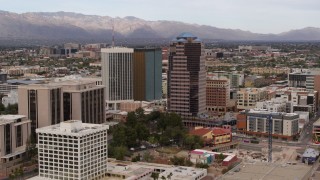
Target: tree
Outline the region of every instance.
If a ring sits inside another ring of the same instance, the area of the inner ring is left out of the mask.
[[[196,166],[198,168],[208,169],[209,167],[209,165],[204,163],[197,163]]]
[[[193,149],[193,146],[195,142],[194,140],[194,136],[192,135],[187,135],[184,140],[184,147],[188,149],[189,150]]]
[[[1,102],[0,104],[0,111],[1,115],[3,111],[4,112],[6,108],[5,107]]]
[[[144,161],[149,162],[153,161],[154,157],[151,155],[149,151],[148,151],[144,153],[143,158]]]
[[[127,148],[123,146],[119,146],[114,148],[114,153],[113,151],[114,158],[116,158],[118,160],[124,160],[124,158],[127,153]]]
[[[146,127],[147,126],[141,123],[139,123],[137,124],[135,130],[136,128],[137,138],[139,141],[146,140],[147,140],[150,134],[149,129]]]
[[[171,171],[167,176],[168,179],[171,180],[171,178],[173,175]]]
[[[144,122],[146,117],[145,116],[143,108],[139,107],[140,108],[136,109],[135,113],[137,120],[141,122],[141,121]]]
[[[5,111],[5,114],[18,114],[18,104],[16,103],[14,104],[8,104],[8,106]]]
[[[135,129],[129,126],[127,127],[126,128],[126,133],[125,131],[126,137],[126,143],[128,147],[136,147],[137,145],[137,134]]]
[[[149,136],[147,141],[151,144],[155,144],[158,143],[157,138],[156,140],[155,136]]]
[[[24,157],[28,158],[25,160],[29,160],[37,155],[38,153],[36,146],[36,144],[34,135],[30,135],[28,139],[27,138],[26,147],[26,156]]]
[[[175,156],[171,158],[170,157],[170,162],[174,165],[184,166],[185,165],[185,161],[183,157],[179,157]]]
[[[137,122],[137,116],[136,118],[135,112],[129,112],[127,115],[127,117],[125,125],[133,128],[136,126]]]
[[[120,124],[119,126],[114,129],[113,138],[113,139],[112,143],[116,146],[127,146],[127,138],[125,130],[126,129],[125,126],[124,126]]]
[[[161,179],[164,180],[166,179],[165,176],[161,176]]]
[[[154,179],[152,180],[157,180],[159,177],[159,173],[155,172],[154,171],[151,175],[151,177]]]

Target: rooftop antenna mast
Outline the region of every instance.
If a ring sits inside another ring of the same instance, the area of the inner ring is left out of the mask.
[[[112,21],[112,47],[116,46],[115,45],[114,38],[114,18]]]

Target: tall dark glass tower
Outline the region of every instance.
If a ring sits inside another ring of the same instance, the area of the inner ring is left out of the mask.
[[[168,77],[168,109],[170,112],[174,112],[181,115],[183,117],[195,117],[200,114],[205,113],[206,101],[206,73],[205,69],[204,48],[202,41],[191,33],[181,33],[177,38],[173,39],[171,45],[170,45]]]

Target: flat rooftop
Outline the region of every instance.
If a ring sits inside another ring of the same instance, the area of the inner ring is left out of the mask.
[[[109,158],[108,167],[108,172],[114,174],[123,175],[128,179],[134,179],[137,177],[141,177],[146,174],[150,172],[154,172],[154,170],[161,170],[159,177],[163,176],[166,177],[171,173],[172,173],[172,175],[171,179],[184,179],[182,180],[194,179],[198,176],[202,174],[204,178],[207,174],[207,170],[205,169],[195,168],[191,167],[177,166],[158,164],[151,163],[137,162],[136,163],[124,161],[119,161],[112,159]]]
[[[0,125],[5,124],[12,123],[17,119],[21,119],[27,117],[23,115],[0,115]]]
[[[303,164],[290,165],[286,164],[274,164],[262,163],[256,162],[258,163],[242,163],[224,175],[217,179],[220,180],[248,180],[252,179],[267,180],[298,180],[303,179],[306,174],[311,170],[312,166],[308,166]],[[233,171],[236,169],[240,170],[237,172]]]
[[[89,134],[103,130],[105,130],[109,129],[109,126],[107,125],[99,124],[95,124],[83,123],[79,120],[68,120],[70,121],[66,121],[62,122],[59,124],[48,126],[36,129],[36,132],[39,133],[43,133],[61,135],[80,136],[81,136]]]

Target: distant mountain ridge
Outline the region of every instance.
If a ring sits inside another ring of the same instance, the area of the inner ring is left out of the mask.
[[[253,40],[276,41],[286,40],[287,41],[309,41],[320,40],[320,28],[310,27],[286,32],[278,34],[261,34],[235,29],[224,29],[211,26],[192,24],[174,21],[149,21],[131,16],[120,18],[118,17],[114,18],[107,16],[87,15],[69,12],[55,12],[49,13],[45,12],[27,13],[18,14],[5,11],[0,11],[0,39],[38,39],[42,40],[61,39],[78,39],[82,40],[105,39],[111,39],[112,33],[112,26],[114,23],[116,39],[131,39],[138,38],[143,39],[172,38],[185,31],[192,33],[203,39],[224,40],[232,40],[236,41],[243,40]]]

